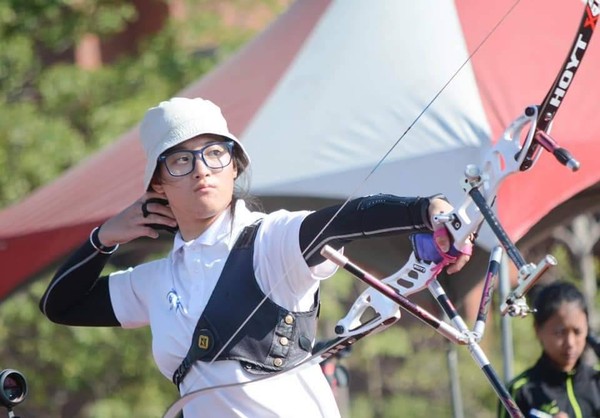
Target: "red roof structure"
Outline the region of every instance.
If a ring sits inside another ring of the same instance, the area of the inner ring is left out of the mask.
[[[290,9],[228,61],[181,92],[180,96],[209,98],[221,106],[233,132],[243,140],[253,160],[252,194],[284,202],[304,198],[343,200],[351,195],[384,192],[407,195],[444,192],[453,200],[464,198],[458,184],[465,164],[477,161],[481,154],[527,106],[541,102],[568,53],[584,7],[581,3],[534,0],[519,3],[511,12],[512,1],[474,2],[465,0],[437,2],[351,2],[327,0],[304,0],[295,2]],[[91,229],[141,196],[144,156],[138,141],[138,127],[134,127],[112,144],[16,204],[0,212],[0,264],[4,273],[0,285],[0,300],[40,272],[52,266],[87,237]],[[531,230],[539,232],[598,203],[600,171],[597,161],[600,150],[600,102],[595,90],[600,91],[600,41],[592,41],[554,123],[552,135],[581,161],[582,168],[573,174],[545,153],[534,169],[514,176],[501,187],[498,198],[498,214],[512,239],[519,240]],[[381,165],[376,165],[404,132],[408,132]]]

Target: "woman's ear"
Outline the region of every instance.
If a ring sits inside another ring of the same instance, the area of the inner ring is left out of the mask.
[[[234,160],[233,165],[233,178],[235,181],[238,177],[238,170],[237,165]]]
[[[153,177],[149,186],[149,191],[152,191],[160,194],[164,194],[164,189],[161,182],[154,177]]]

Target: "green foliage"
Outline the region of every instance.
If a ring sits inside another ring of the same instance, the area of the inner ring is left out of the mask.
[[[31,0],[27,1],[15,0],[5,0],[0,7],[0,36],[7,38],[20,34],[27,34],[35,44],[48,48],[56,52],[60,52],[73,47],[78,39],[85,33],[94,33],[103,35],[115,33],[123,29],[126,23],[132,21],[136,16],[135,9],[129,1],[123,0]]]
[[[0,95],[5,98],[5,101],[10,102],[20,97],[25,97],[29,94],[33,93],[29,86],[33,83],[35,76],[40,70],[40,65],[33,52],[33,41],[24,34],[14,36],[9,39],[4,39],[0,51]]]
[[[57,176],[80,159],[85,152],[81,136],[64,120],[39,114],[35,106],[28,103],[21,103],[9,104],[0,102],[0,125],[5,127],[0,133],[0,165],[3,169],[0,175],[0,202],[8,202],[17,200],[35,187]]]
[[[0,334],[2,366],[17,369],[28,378],[29,396],[19,408],[23,416],[49,417],[64,416],[99,417],[112,416],[157,416],[177,395],[175,388],[168,380],[161,377],[151,358],[150,335],[147,329],[127,330],[108,328],[85,328],[60,326],[45,320],[37,307],[37,303],[46,285],[45,281],[38,281],[14,295],[0,306]],[[111,407],[110,415],[104,412]],[[141,383],[144,391],[139,391]]]
[[[190,15],[185,25],[167,24],[164,30],[143,42],[137,55],[125,57],[114,63],[93,71],[80,69],[65,60],[65,52],[71,50],[84,33],[94,33],[102,37],[117,32],[136,17],[132,2],[124,0],[0,0],[0,166],[0,208],[22,199],[35,189],[51,181],[89,155],[118,138],[137,124],[148,107],[173,95],[208,71],[256,32],[229,29],[220,21],[205,21],[203,12]],[[0,368],[13,368],[23,373],[28,381],[29,393],[24,403],[17,407],[19,415],[27,417],[79,417],[86,418],[160,416],[177,395],[174,385],[158,372],[151,355],[151,341],[148,329],[133,330],[67,327],[52,324],[43,317],[36,305],[50,277],[44,276],[24,287],[0,305]],[[215,40],[226,39],[223,48],[219,43],[211,44],[215,54],[197,53],[207,47],[197,40],[209,35]],[[185,31],[194,28],[194,34]]]
[[[123,23],[134,16],[130,12],[131,5],[124,1],[95,1],[55,2],[17,2],[0,5],[0,17],[9,23],[0,34],[3,47],[0,51],[0,121],[4,129],[0,135],[0,162],[6,169],[0,172],[0,207],[13,203],[36,188],[50,181],[87,155],[112,142],[138,122],[149,105],[169,97],[213,67],[218,61],[218,57],[195,54],[189,46],[184,46],[179,42],[184,28],[169,23],[165,29],[145,42],[138,56],[125,57],[114,64],[94,71],[87,71],[66,63],[44,66],[36,49],[39,44],[55,46],[68,43],[71,47],[82,31],[89,31],[100,25],[99,33],[109,33],[121,28]],[[107,17],[99,23],[91,24],[98,15]],[[10,16],[18,14],[24,18],[12,21]],[[39,19],[36,30],[29,30],[34,26],[35,17]],[[222,26],[216,32],[228,33]],[[202,25],[195,25],[196,30],[202,30]],[[216,30],[212,25],[203,29]],[[51,30],[45,26],[57,26]]]

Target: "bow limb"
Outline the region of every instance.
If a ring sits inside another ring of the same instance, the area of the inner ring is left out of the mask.
[[[592,36],[596,27],[600,13],[600,2],[596,0],[587,0],[577,32],[568,54],[555,80],[548,91],[542,103],[539,107],[536,123],[537,127],[534,144],[528,149],[520,168],[523,171],[528,170],[536,162],[542,148],[553,154],[558,161],[573,171],[579,170],[579,162],[565,149],[560,147],[549,134],[553,120],[560,107],[587,50]]]

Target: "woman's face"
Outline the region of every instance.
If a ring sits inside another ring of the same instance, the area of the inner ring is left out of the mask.
[[[586,338],[588,331],[587,318],[585,313],[576,302],[564,302],[560,306],[556,313],[549,318],[545,323],[536,328],[536,334],[545,352],[558,369],[568,372],[572,370],[585,348],[586,342]]]
[[[187,229],[192,235],[203,230],[230,205],[232,199],[235,179],[237,175],[237,169],[233,159],[229,165],[216,169],[207,167],[197,155],[195,166],[192,172],[180,177],[175,177],[169,174],[164,164],[160,164],[160,182],[151,185],[157,192],[164,193],[175,216],[182,233]],[[179,150],[198,150],[210,143],[219,142],[218,136],[202,135],[188,140],[173,148]],[[194,237],[183,237],[189,239]]]

